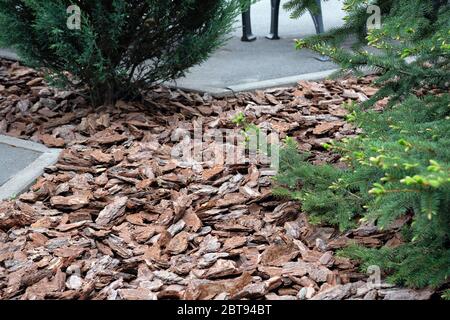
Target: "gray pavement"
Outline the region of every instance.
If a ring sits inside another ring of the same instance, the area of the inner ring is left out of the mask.
[[[294,50],[294,38],[283,38],[279,40],[270,40],[261,38],[253,42],[242,42],[237,38],[232,38],[225,47],[219,50],[204,63],[191,69],[184,78],[177,79],[173,84],[181,88],[199,91],[204,91],[218,95],[225,94],[229,91],[243,91],[239,88],[260,89],[267,87],[292,84],[296,82],[295,78],[307,74],[336,69],[336,65],[331,62],[321,62],[316,59],[320,56],[309,50]],[[278,81],[286,78],[286,81]]]
[[[2,185],[6,182],[12,177],[38,158],[42,153],[36,151],[20,148],[13,146],[5,144],[0,143],[0,185]]]
[[[25,191],[43,172],[46,167],[56,163],[60,152],[60,149],[50,149],[40,144],[29,141],[22,140],[7,136],[0,135],[0,201],[14,197]]]
[[[315,53],[306,49],[298,51],[294,49],[294,39],[315,34],[314,24],[309,14],[306,14],[299,19],[290,19],[290,13],[281,8],[280,12],[279,29],[280,40],[269,40],[265,38],[270,28],[270,0],[261,0],[252,6],[251,12],[253,33],[258,39],[253,42],[241,42],[240,38],[242,34],[240,17],[236,22],[234,30],[229,41],[224,47],[213,53],[209,59],[200,65],[191,68],[184,78],[178,79],[172,84],[185,89],[208,92],[217,95],[224,95],[237,91],[293,84],[300,79],[307,79],[316,80],[318,75],[325,77],[333,72],[322,72],[328,70],[334,71],[338,66],[330,62],[323,62],[316,60],[319,56]],[[342,9],[342,0],[330,0],[322,3],[323,16],[325,30],[341,26],[345,15]],[[283,0],[281,6],[287,1]]]
[[[15,53],[15,52],[9,49],[4,48],[0,48],[0,57],[9,59],[14,60],[18,60],[18,56]]]

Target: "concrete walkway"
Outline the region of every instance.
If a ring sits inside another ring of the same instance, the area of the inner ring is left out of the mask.
[[[228,44],[217,51],[204,63],[191,69],[184,78],[179,79],[173,84],[185,89],[204,91],[217,95],[229,94],[233,92],[293,84],[300,79],[314,80],[324,78],[332,73],[338,67],[330,62],[321,62],[316,59],[320,56],[309,50],[295,50],[293,40],[315,34],[314,24],[308,13],[297,20],[289,18],[290,13],[281,8],[279,30],[280,40],[269,40],[265,38],[270,29],[270,0],[261,0],[252,6],[251,13],[253,34],[257,36],[257,40],[253,42],[241,42],[240,38],[242,34],[240,17],[235,24],[235,29]],[[343,1],[331,0],[322,3],[325,31],[342,25],[345,14],[342,9]],[[281,6],[287,1],[281,1]]]
[[[22,140],[7,136],[0,135],[0,201],[17,196],[28,188],[43,172],[45,167],[52,165],[57,161],[60,151],[59,149],[50,149],[40,144],[29,141]]]
[[[176,80],[172,85],[185,89],[210,93],[217,96],[235,92],[294,84],[301,79],[314,80],[327,77],[331,72],[326,71],[334,71],[337,67],[333,62],[321,62],[316,59],[320,56],[309,50],[298,51],[294,49],[294,38],[283,38],[279,40],[270,40],[261,38],[254,42],[242,42],[237,38],[232,38],[225,47],[219,50],[204,63],[191,69],[184,78]]]
[[[9,49],[1,48],[0,49],[0,57],[3,58],[14,60],[17,60],[18,58],[18,56],[14,53],[15,52]]]

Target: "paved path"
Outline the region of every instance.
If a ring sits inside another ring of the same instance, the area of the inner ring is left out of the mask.
[[[60,149],[50,149],[40,144],[29,141],[22,140],[7,136],[0,135],[0,201],[6,199],[17,196],[28,188],[43,172],[44,168],[55,163],[60,153]]]
[[[321,62],[316,59],[318,55],[309,50],[298,51],[294,49],[294,40],[290,38],[285,38],[275,41],[262,38],[254,42],[242,42],[237,38],[232,38],[225,47],[219,50],[204,63],[191,69],[185,78],[178,79],[175,83],[179,87],[192,90],[205,91],[218,95],[225,94],[229,91],[242,91],[260,88],[285,85],[295,83],[298,76],[338,68],[331,62]]]
[[[282,39],[270,41],[264,38],[269,33],[270,25],[270,0],[261,0],[252,6],[251,14],[252,18],[252,32],[259,38],[254,42],[241,42],[240,38],[242,34],[240,17],[236,23],[232,38],[227,45],[217,51],[204,63],[191,69],[185,78],[179,79],[175,82],[180,87],[219,94],[229,92],[229,88],[235,91],[283,85],[294,83],[299,79],[308,78],[313,79],[323,77],[330,73],[321,71],[338,68],[331,62],[321,62],[316,59],[318,55],[308,50],[295,51],[294,46],[294,39],[304,37],[315,33],[314,25],[310,16],[306,14],[298,20],[290,19],[289,13],[282,9],[280,13],[279,34]],[[342,25],[345,14],[342,10],[342,0],[331,0],[322,3],[325,30]]]
[[[10,49],[0,48],[0,57],[9,59],[16,60],[18,59],[17,55],[11,50]]]
[[[12,176],[16,174],[22,170],[28,165],[37,159],[41,154],[41,153],[35,151],[11,146],[6,144],[0,143],[0,186],[9,180]]]

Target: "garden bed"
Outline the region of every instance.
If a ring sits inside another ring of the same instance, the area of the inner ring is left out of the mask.
[[[141,102],[118,101],[116,105],[92,109],[77,92],[58,91],[48,87],[38,72],[6,60],[0,60],[0,133],[43,143],[49,147],[64,148],[56,165],[49,167],[28,192],[11,201],[0,202],[0,299],[257,299],[337,299],[360,298],[370,299],[429,298],[432,292],[396,288],[384,283],[375,289],[366,283],[367,275],[359,272],[357,262],[334,255],[335,251],[352,242],[374,247],[398,245],[397,231],[407,221],[400,219],[389,229],[382,232],[367,224],[343,234],[330,226],[311,226],[298,203],[276,198],[271,193],[273,170],[260,163],[218,163],[216,157],[217,141],[207,141],[199,148],[202,159],[175,160],[172,153],[183,137],[194,135],[195,127],[206,133],[222,130],[239,138],[243,130],[232,121],[241,112],[246,120],[279,136],[280,141],[288,135],[299,141],[299,150],[311,152],[313,163],[337,163],[339,157],[323,150],[323,143],[357,134],[359,130],[344,121],[347,112],[342,104],[351,101],[364,101],[375,93],[370,77],[361,79],[352,78],[319,82],[301,82],[295,87],[245,93],[223,99],[159,87],[147,92]]]

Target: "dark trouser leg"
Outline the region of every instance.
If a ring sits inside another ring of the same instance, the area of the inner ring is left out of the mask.
[[[279,14],[280,4],[281,0],[271,0],[271,23],[270,34],[265,37],[272,40],[275,40],[280,39],[278,34],[279,20]]]
[[[242,24],[243,34],[241,40],[242,41],[248,42],[256,40],[256,38],[252,33],[251,27],[251,23],[250,8],[249,10],[242,13]]]
[[[310,12],[311,15],[315,26],[316,32],[318,34],[324,33],[324,28],[322,12],[321,4],[321,0],[316,0],[317,3],[320,9],[320,13],[316,15],[315,15]]]
[[[315,15],[310,12],[316,31],[317,35],[318,34],[324,33],[324,28],[322,12],[321,4],[321,0],[316,0],[317,3],[320,9],[320,13],[316,15]],[[321,55],[318,57],[316,57],[316,59],[322,62],[332,61],[331,60],[330,58],[326,56]]]
[[[315,27],[317,35],[318,34],[324,33],[324,28],[322,15],[312,15],[312,17]]]

